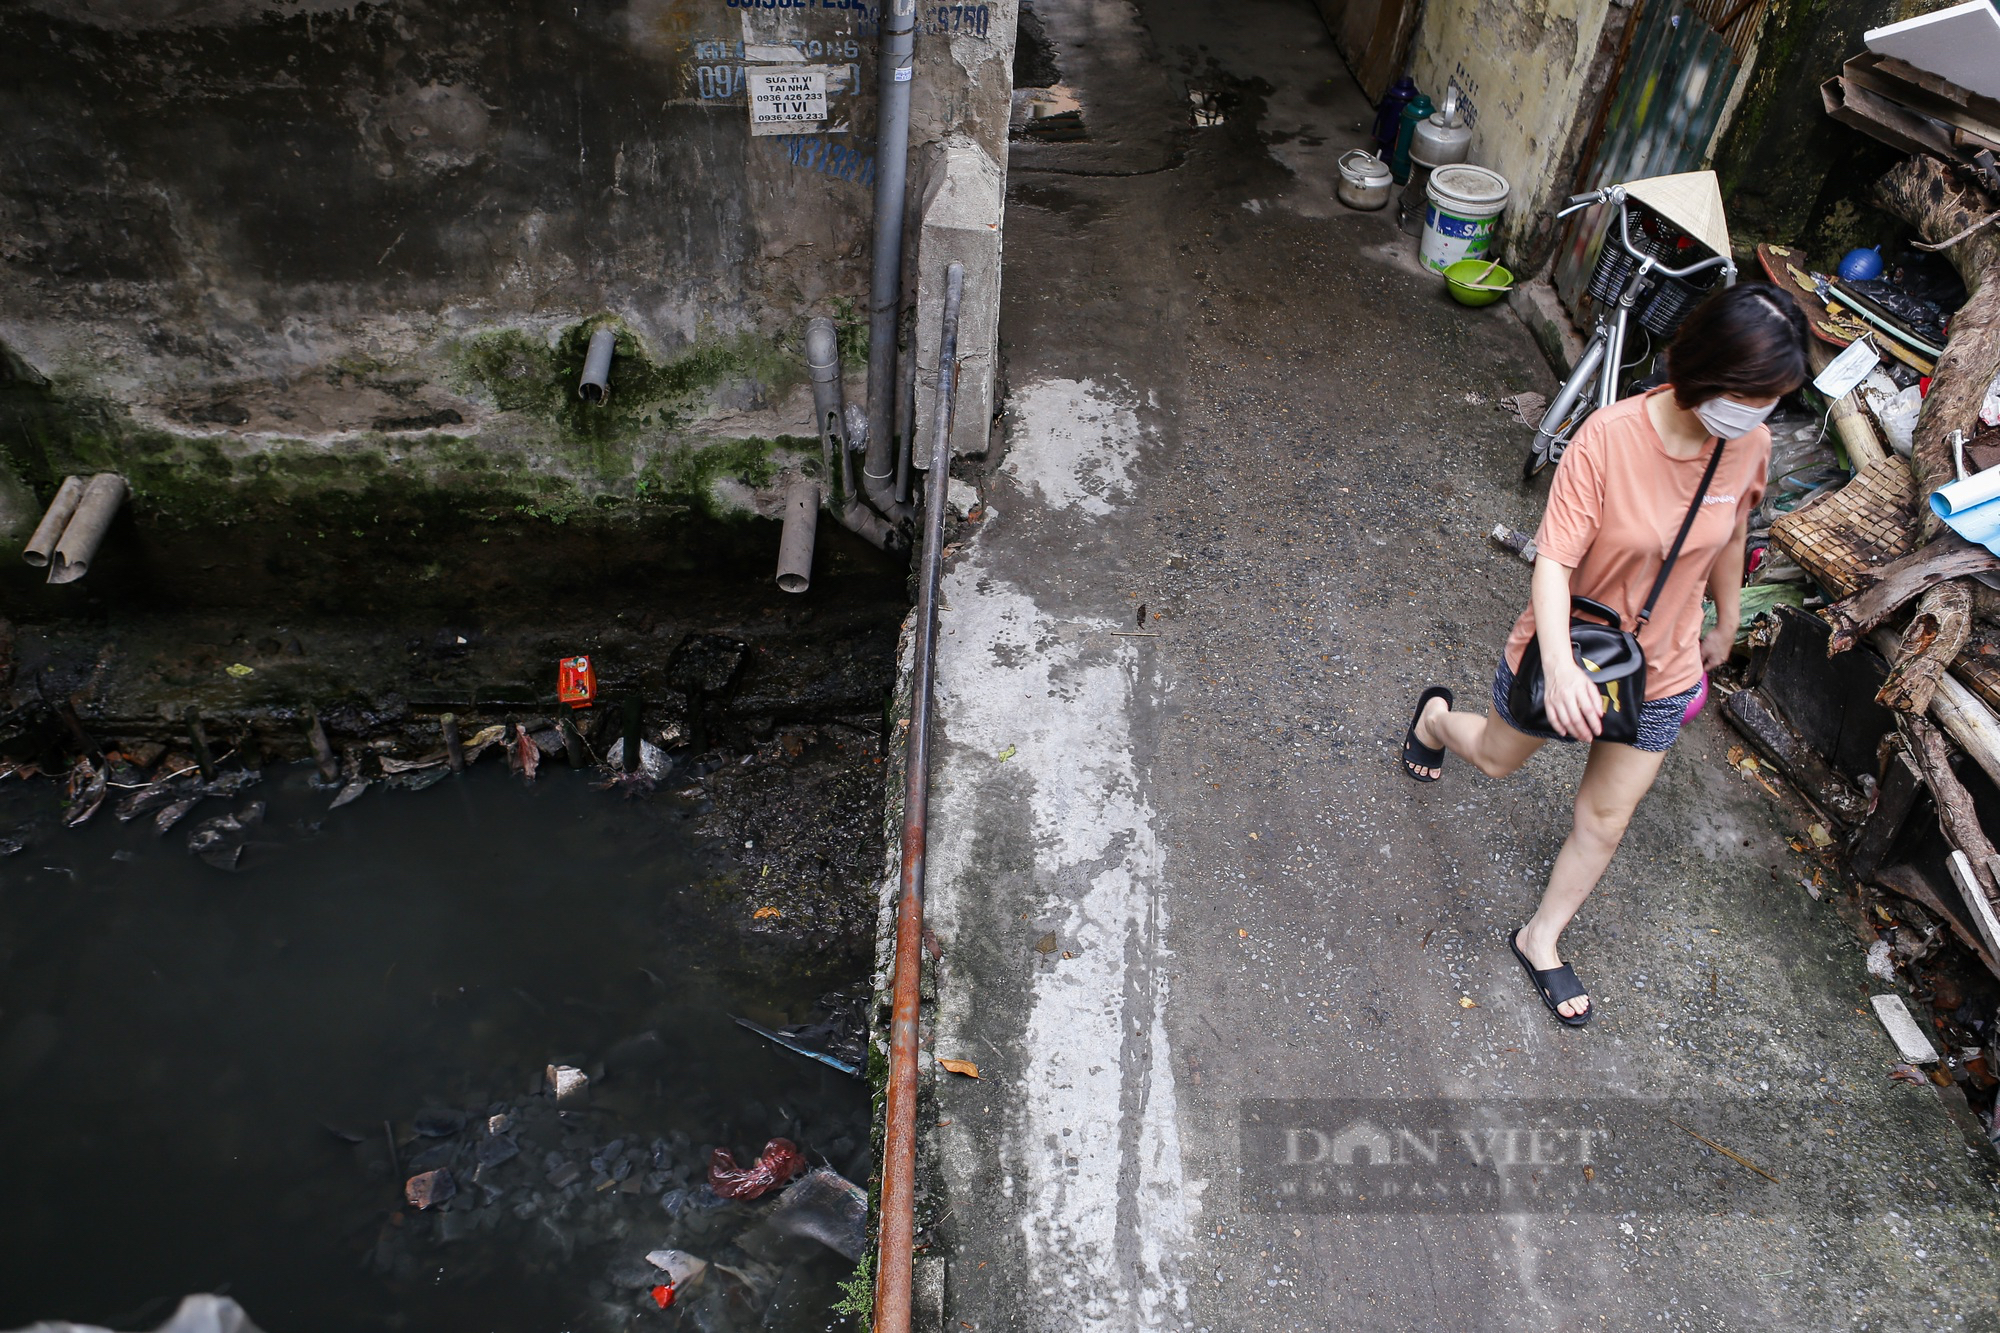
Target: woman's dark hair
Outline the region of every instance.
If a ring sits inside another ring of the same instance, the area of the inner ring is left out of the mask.
[[[1753,398],[1781,396],[1799,387],[1808,378],[1807,344],[1810,334],[1803,310],[1784,290],[1765,282],[1745,282],[1718,291],[1702,302],[1682,323],[1668,351],[1668,376],[1677,404],[1687,410],[1724,393]]]

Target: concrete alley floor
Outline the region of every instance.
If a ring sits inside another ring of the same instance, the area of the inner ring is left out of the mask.
[[[1869,1011],[1862,952],[1831,904],[1803,893],[1787,841],[1805,822],[1723,761],[1733,736],[1710,710],[1677,745],[1616,862],[1564,943],[1600,1010],[1588,1030],[1559,1028],[1530,990],[1505,941],[1530,911],[1563,834],[1583,754],[1553,746],[1504,784],[1452,761],[1441,784],[1412,785],[1395,762],[1414,694],[1435,681],[1480,708],[1505,630],[1528,596],[1528,569],[1486,544],[1494,522],[1532,530],[1544,492],[1516,482],[1527,435],[1495,402],[1552,377],[1509,307],[1453,306],[1388,213],[1354,214],[1334,202],[1335,159],[1363,139],[1369,112],[1307,1],[1047,0],[1037,5],[1090,137],[1073,144],[1017,143],[1011,166],[1005,288],[1006,446],[981,482],[988,513],[946,567],[928,912],[940,950],[931,1049],[981,1065],[979,1081],[939,1073],[918,1242],[944,1330],[2000,1328],[1994,1160],[1974,1125],[1935,1088],[1890,1082],[1896,1054]],[[1273,1127],[1396,1131],[1438,1114],[1502,1125],[1525,1098],[1611,1134],[1592,1171],[1557,1153],[1546,1177],[1570,1202],[1412,1210],[1340,1195],[1325,1143],[1294,1133],[1295,1163],[1274,1159]],[[1234,102],[1223,126],[1186,129],[1187,81],[1225,86]],[[1668,1114],[1775,1176],[1775,1186],[1662,1124]]]

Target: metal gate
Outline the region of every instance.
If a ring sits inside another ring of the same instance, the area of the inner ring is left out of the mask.
[[[1762,14],[1745,14],[1761,5],[1736,4],[1718,17],[1706,12],[1722,7],[1713,0],[1693,4],[1674,0],[1640,0],[1604,121],[1587,153],[1574,189],[1582,192],[1607,184],[1699,169],[1742,63],[1738,43],[1746,47]],[[1553,267],[1555,286],[1565,306],[1582,319],[1588,302],[1587,285],[1597,259],[1608,211],[1601,205],[1572,218]]]

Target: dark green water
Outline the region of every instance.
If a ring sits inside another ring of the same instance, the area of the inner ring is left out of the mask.
[[[710,1145],[750,1158],[775,1134],[795,1138],[811,1160],[865,1181],[868,1108],[863,1084],[773,1047],[733,1024],[731,1013],[779,1024],[811,1018],[816,996],[861,978],[862,960],[758,953],[703,912],[700,882],[726,864],[668,796],[627,802],[558,767],[531,787],[490,765],[418,793],[379,788],[331,813],[306,768],[273,767],[253,789],[205,802],[163,837],[148,814],[122,825],[108,806],[84,829],[62,829],[55,783],[0,784],[0,833],[30,844],[0,865],[0,1210],[0,1328],[54,1318],[151,1328],[189,1291],[227,1292],[269,1333],[380,1329],[479,1330],[825,1328],[845,1260],[807,1242],[745,1256],[732,1242],[757,1221],[758,1207],[716,1203],[702,1189]],[[640,1255],[673,1245],[738,1268],[665,1313],[634,1282]],[[189,830],[258,799],[269,805],[232,874],[187,854]],[[462,1181],[448,1212],[415,1213],[403,1202],[403,1181],[425,1152]],[[520,1154],[471,1182],[471,1157],[494,1111],[515,1113]],[[590,1109],[560,1118],[539,1087],[552,1060],[592,1073]],[[591,1158],[621,1139],[630,1187],[594,1190]],[[427,1139],[413,1125],[424,1109],[466,1114],[464,1133]],[[546,1179],[551,1153],[578,1165],[582,1183],[560,1192]]]

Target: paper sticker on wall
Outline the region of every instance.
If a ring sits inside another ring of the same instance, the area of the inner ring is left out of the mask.
[[[750,69],[746,72],[753,135],[797,134],[820,127],[828,118],[827,71],[824,67],[795,67],[790,68]]]

